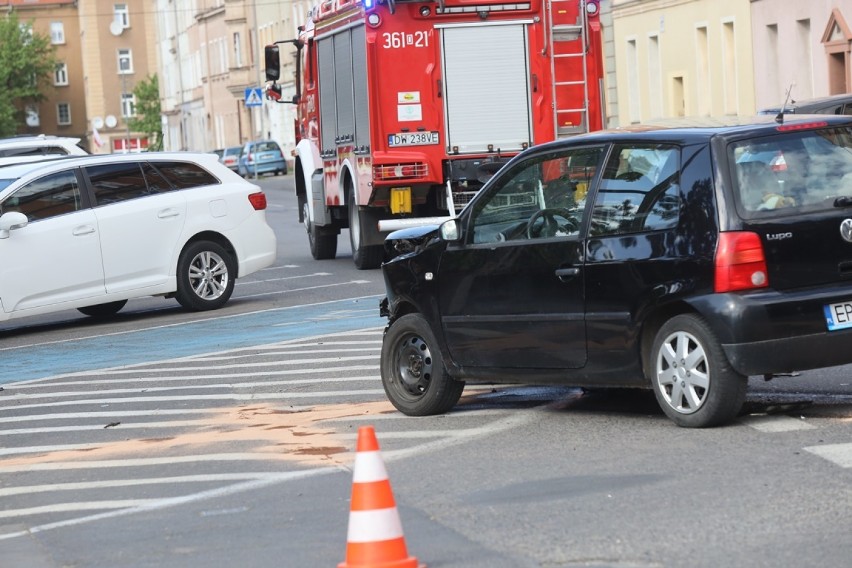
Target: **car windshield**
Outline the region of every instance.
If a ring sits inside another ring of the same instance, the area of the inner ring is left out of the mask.
[[[780,133],[774,136],[738,142],[730,145],[729,151],[734,167],[733,178],[740,213],[745,217],[760,217],[831,209],[838,197],[852,197],[852,130],[845,128],[830,128],[821,130],[805,130]]]
[[[7,187],[15,181],[14,179],[0,179],[0,191],[1,191]]]

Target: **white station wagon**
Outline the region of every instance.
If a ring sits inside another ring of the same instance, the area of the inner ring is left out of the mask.
[[[265,217],[266,197],[262,191],[218,162],[214,154],[166,153],[72,157],[0,168],[0,320],[47,313],[72,308],[92,317],[114,315],[132,298],[147,296],[174,297],[187,310],[211,310],[224,306],[233,292],[235,280],[272,264],[276,257],[276,238]]]

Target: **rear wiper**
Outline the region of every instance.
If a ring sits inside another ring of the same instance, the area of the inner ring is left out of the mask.
[[[845,207],[852,206],[852,197],[848,196],[842,196],[836,198],[833,203],[834,207]]]

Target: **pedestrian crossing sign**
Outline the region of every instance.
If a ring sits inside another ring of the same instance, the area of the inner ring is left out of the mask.
[[[244,102],[246,107],[253,107],[262,106],[263,102],[262,93],[262,88],[245,88]]]

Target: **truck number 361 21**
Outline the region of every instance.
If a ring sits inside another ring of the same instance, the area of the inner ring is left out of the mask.
[[[429,36],[427,31],[416,31],[414,32],[394,32],[382,34],[383,42],[382,47],[386,49],[398,49],[408,47],[429,47]]]

